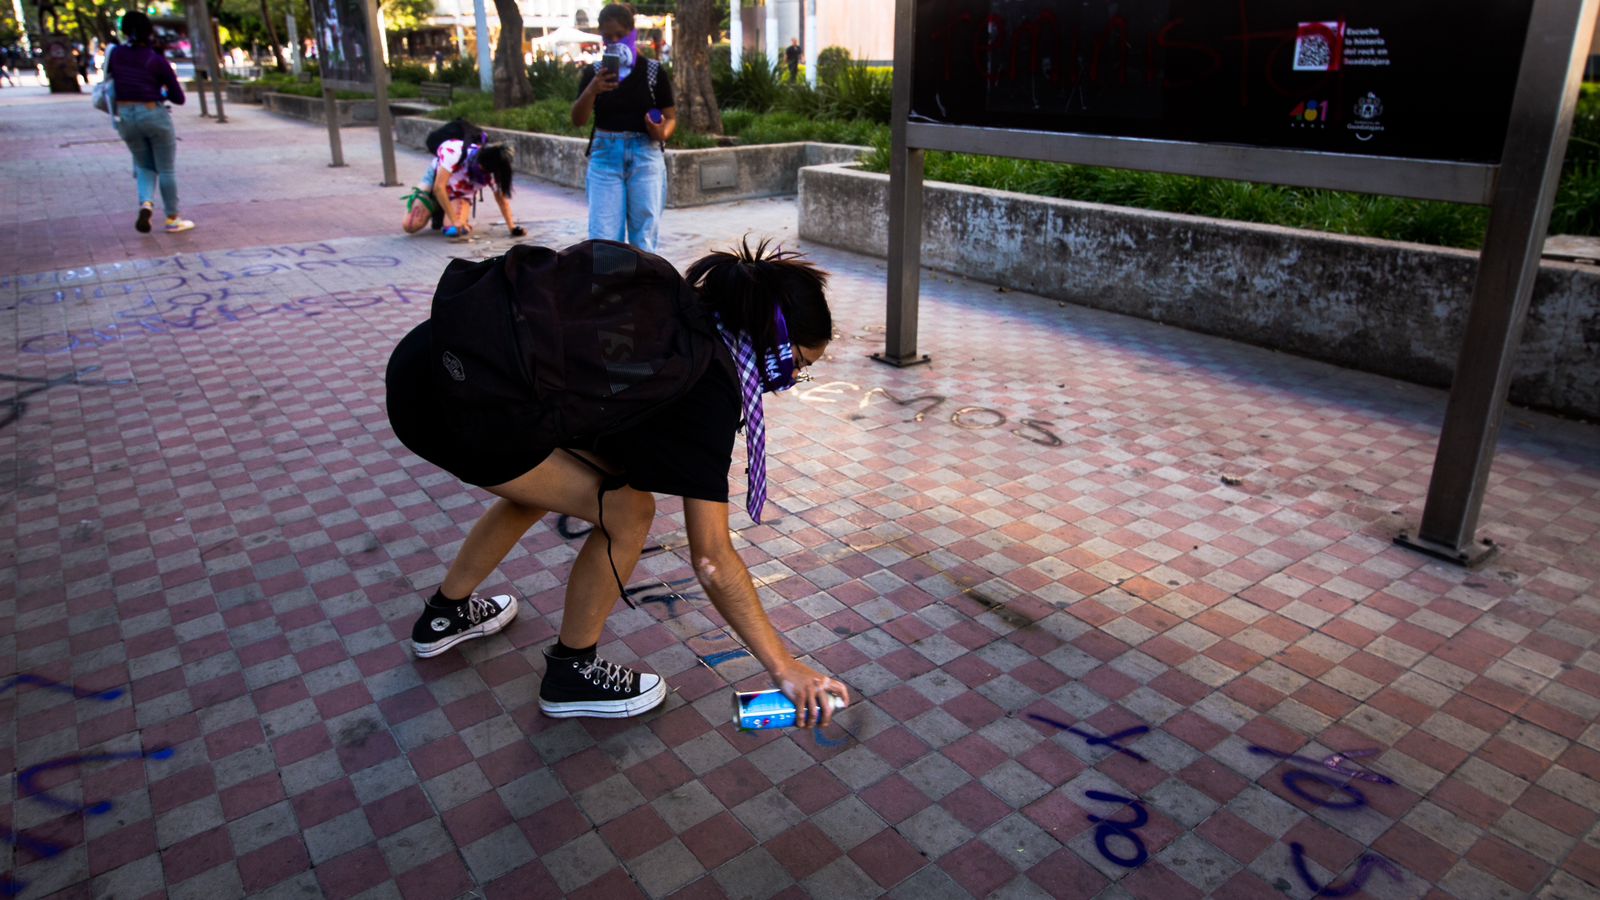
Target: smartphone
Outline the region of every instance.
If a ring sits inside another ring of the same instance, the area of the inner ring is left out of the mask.
[[[603,55],[602,60],[602,71],[615,74],[620,72],[621,57],[620,53],[614,52],[608,49]]]

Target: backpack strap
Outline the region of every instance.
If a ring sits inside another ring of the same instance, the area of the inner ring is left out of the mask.
[[[659,108],[656,96],[656,87],[660,65],[655,59],[647,59],[647,80],[652,108]],[[665,153],[666,149],[665,140],[658,142],[660,150]]]

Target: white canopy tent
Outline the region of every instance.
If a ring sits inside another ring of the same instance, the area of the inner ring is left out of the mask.
[[[562,44],[584,44],[589,43],[598,44],[602,43],[602,37],[598,34],[589,33],[570,26],[563,26],[551,32],[531,40],[533,44],[543,47],[549,48]]]

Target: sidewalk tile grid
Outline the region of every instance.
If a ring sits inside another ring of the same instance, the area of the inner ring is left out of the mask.
[[[1,430],[0,665],[24,677],[0,693],[6,886],[23,896],[644,897],[1214,896],[1579,897],[1600,895],[1600,542],[1600,431],[1511,409],[1482,519],[1502,552],[1479,571],[1434,564],[1391,543],[1419,514],[1436,440],[1441,393],[927,272],[920,337],[933,365],[893,371],[865,358],[882,344],[883,263],[822,247],[805,248],[829,271],[840,332],[811,384],[769,402],[772,500],[762,526],[737,513],[735,538],[775,624],[799,654],[848,683],[856,699],[831,730],[739,733],[729,719],[730,691],[766,686],[750,660],[704,661],[738,645],[691,578],[679,501],[663,497],[650,553],[634,575],[648,602],[612,614],[602,651],[662,673],[672,690],[662,708],[633,720],[547,720],[533,702],[581,523],[538,524],[484,587],[518,594],[523,610],[506,631],[429,660],[407,649],[410,622],[487,500],[399,446],[385,422],[382,375],[389,348],[426,313],[432,283],[449,255],[490,256],[504,238],[455,245],[396,234],[399,190],[374,190],[371,132],[345,133],[352,165],[312,191],[297,174],[323,153],[319,129],[230,106],[230,125],[181,120],[183,185],[201,229],[177,238],[136,236],[126,226],[126,158],[86,111],[35,98],[8,107],[7,178],[45,131],[83,142],[52,175],[75,219],[15,204],[3,278],[10,421]],[[793,204],[782,200],[667,212],[665,254],[681,264],[742,234],[792,230]],[[525,179],[515,198],[536,239],[557,244],[580,236],[582,196]]]

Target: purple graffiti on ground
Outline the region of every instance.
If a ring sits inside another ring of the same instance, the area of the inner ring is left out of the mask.
[[[389,284],[376,287],[303,296],[280,302],[274,300],[238,302],[243,297],[269,297],[263,292],[237,292],[227,286],[215,291],[195,291],[168,297],[159,303],[154,300],[114,314],[119,320],[83,329],[35,334],[19,342],[20,353],[51,355],[112,344],[140,337],[198,332],[270,316],[314,317],[329,312],[366,308],[390,302],[406,304],[431,302],[433,285]]]
[[[1134,726],[1112,735],[1102,737],[1042,715],[1030,713],[1028,717],[1067,731],[1083,739],[1092,746],[1108,746],[1117,752],[1128,756],[1139,762],[1148,762],[1147,757],[1123,746],[1118,742],[1124,739],[1142,735],[1152,730],[1146,725]]]
[[[115,807],[110,801],[86,803],[56,797],[47,790],[36,785],[35,779],[46,772],[96,763],[138,759],[170,759],[175,751],[168,746],[146,750],[91,754],[62,757],[29,766],[16,774],[18,800],[31,799],[52,807],[91,816],[105,815]],[[124,689],[87,690],[41,676],[21,672],[0,681],[0,693],[25,685],[32,685],[42,689],[67,693],[78,699],[110,702],[124,696]],[[50,859],[69,849],[69,845],[46,839],[36,838],[15,830],[6,825],[0,825],[0,838],[13,846],[32,853],[42,859]],[[0,896],[16,896],[26,889],[29,884],[9,873],[0,873]]]
[[[95,699],[107,702],[117,699],[124,693],[121,689],[110,689],[102,691],[88,691],[41,676],[24,673],[19,673],[0,681],[0,694],[20,685],[35,685],[50,690],[68,693],[80,699]]]
[[[1351,779],[1388,787],[1397,783],[1385,775],[1355,766],[1351,761],[1373,757],[1380,752],[1377,748],[1337,751],[1320,760],[1251,744],[1248,752],[1310,767],[1305,769],[1292,769],[1281,776],[1285,789],[1314,806],[1335,810],[1355,810],[1367,806],[1366,794],[1350,783]],[[1094,846],[1104,859],[1122,868],[1137,868],[1149,860],[1149,850],[1136,830],[1149,822],[1149,814],[1139,799],[1095,790],[1087,790],[1088,800],[1122,804],[1133,813],[1128,821],[1088,814],[1087,819],[1095,825]],[[1289,845],[1293,866],[1305,887],[1319,897],[1346,897],[1359,891],[1375,871],[1382,871],[1396,881],[1404,880],[1400,869],[1384,857],[1368,850],[1356,862],[1355,870],[1343,885],[1319,884],[1307,865],[1304,845],[1294,842]],[[1082,738],[1089,746],[1106,746],[1143,764],[1148,759],[1119,742],[1148,733],[1151,727],[1140,724],[1103,737],[1075,726],[1038,713],[1027,713],[1027,717]],[[1132,852],[1120,854],[1110,843],[1118,837],[1127,842]],[[1334,793],[1321,797],[1305,789],[1310,784],[1320,785]],[[1334,794],[1343,794],[1343,799],[1334,800]],[[1329,772],[1344,776],[1343,782]]]

